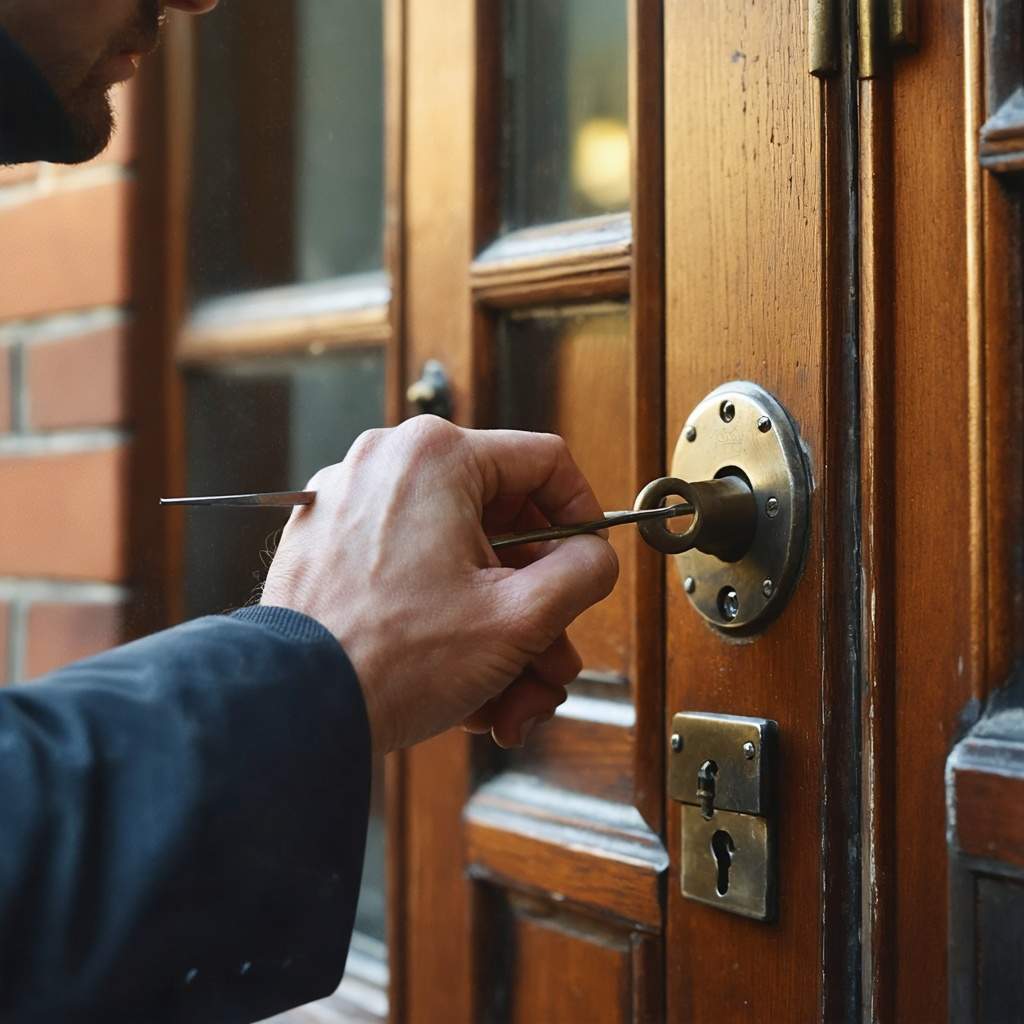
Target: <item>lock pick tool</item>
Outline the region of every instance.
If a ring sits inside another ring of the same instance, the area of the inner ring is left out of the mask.
[[[557,525],[521,533],[506,534],[489,538],[492,549],[499,550],[518,545],[563,539],[573,536],[594,533],[611,527],[640,523],[650,520],[674,518],[694,514],[693,506],[687,502],[661,508],[607,512],[602,519],[581,523]],[[292,491],[230,495],[173,498],[164,498],[159,502],[163,506],[189,506],[231,508],[282,508],[313,505],[317,491]]]

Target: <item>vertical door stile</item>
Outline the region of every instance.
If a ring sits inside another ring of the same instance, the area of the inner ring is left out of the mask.
[[[474,0],[447,0],[406,5],[406,132],[404,184],[406,250],[404,263],[405,366],[415,374],[428,358],[442,358],[452,382],[457,420],[465,424],[471,412],[474,389],[472,316],[466,269],[474,246],[472,197],[474,193],[473,120],[474,63],[477,4]],[[405,753],[404,895],[405,915],[401,930],[404,1021],[428,1023],[439,1020],[468,1024],[474,1021],[474,958],[477,945],[472,928],[472,886],[466,877],[458,839],[462,830],[462,811],[472,782],[469,738],[456,730]]]
[[[749,0],[666,1],[666,224],[666,441],[673,445],[690,412],[705,395],[730,380],[749,380],[765,388],[786,407],[802,438],[812,478],[810,537],[804,568],[788,607],[765,631],[745,640],[728,639],[695,617],[673,566],[668,567],[666,709],[762,717],[778,721],[781,758],[778,821],[778,923],[753,922],[683,899],[679,891],[680,807],[668,804],[667,829],[671,858],[667,934],[668,1019],[711,1021],[732,1015],[745,1019],[832,1019],[856,1006],[856,876],[848,854],[855,828],[856,608],[856,405],[852,180],[854,135],[850,78],[819,79],[808,73],[806,3],[761,5]]]

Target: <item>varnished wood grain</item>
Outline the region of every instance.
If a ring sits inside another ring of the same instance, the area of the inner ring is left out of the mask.
[[[894,308],[890,441],[893,463],[892,577],[895,582],[892,627],[895,688],[893,711],[894,758],[889,787],[893,834],[895,976],[891,1020],[940,1020],[946,1016],[947,931],[929,904],[947,890],[947,859],[939,854],[945,839],[943,776],[945,757],[972,698],[984,690],[983,617],[971,596],[977,580],[979,534],[978,473],[972,459],[976,417],[983,413],[971,348],[967,212],[969,197],[964,139],[979,126],[966,121],[963,7],[929,0],[921,4],[922,37],[919,50],[893,67],[893,142],[891,167],[896,189],[892,225]],[[906,842],[901,824],[913,809],[913,842]],[[946,570],[954,570],[955,589],[946,587]]]
[[[988,860],[996,860],[1024,870],[1024,763],[1016,775],[992,771],[961,769],[955,772],[954,785],[956,840],[961,850],[967,855]]]
[[[833,464],[827,453],[826,417],[845,415],[846,409],[825,407],[831,366],[842,338],[827,331],[827,297],[832,287],[848,288],[848,281],[831,279],[824,218],[845,216],[840,196],[826,197],[823,86],[806,69],[806,4],[760,4],[747,0],[666,1],[666,440],[673,445],[689,412],[706,393],[727,380],[749,378],[771,390],[799,424],[815,482],[807,563],[789,606],[777,622],[751,642],[728,641],[702,623],[688,603],[673,565],[668,565],[667,700],[669,709],[760,715],[779,721],[782,769],[790,784],[779,819],[779,924],[765,926],[683,900],[675,878],[669,886],[667,1018],[700,1022],[727,1019],[818,1020],[823,999],[821,963],[824,897],[822,886],[822,652],[841,642],[850,623],[825,617],[825,597],[844,538],[830,534],[823,497],[851,467]],[[668,833],[674,872],[680,857],[678,808],[668,806]]]
[[[476,245],[473,203],[476,7],[474,0],[406,4],[404,223],[405,227],[404,356],[407,377],[430,358],[442,359],[452,382],[456,420],[472,423],[472,394],[475,375],[473,339],[474,325],[467,270]],[[471,769],[468,736],[454,731],[404,754],[405,825],[404,830],[404,917],[401,930],[404,1022],[468,1024],[476,1019],[475,960],[473,889],[465,877],[459,841],[462,810],[471,790]]]
[[[623,1022],[631,1020],[631,961],[629,948],[624,936],[598,932],[584,927],[560,927],[553,921],[517,915],[511,940],[514,951],[507,1020],[512,1024],[534,1024],[538,1021],[577,1021],[596,1020]],[[550,968],[555,962],[560,966],[557,972]]]
[[[662,0],[629,0],[629,67],[633,249],[631,268],[631,332],[630,415],[634,433],[630,456],[634,492],[665,472],[665,442],[662,426],[665,388],[664,287],[664,53]],[[664,752],[665,748],[664,667],[665,618],[663,556],[651,549],[634,530],[621,542],[628,545],[635,585],[630,589],[628,614],[632,632],[632,660],[629,671],[636,718],[632,779],[635,805],[653,831],[663,834]]]
[[[504,234],[485,249],[472,263],[471,274],[474,293],[485,298],[490,290],[500,291],[512,287],[573,278],[618,270],[628,273],[632,248],[632,231],[630,215],[606,215],[560,224],[526,228]]]
[[[508,770],[528,773],[540,780],[581,793],[625,803],[632,801],[633,789],[632,776],[636,714],[624,685],[616,700],[579,696],[574,685],[569,698],[552,721],[534,730],[525,749],[504,753],[501,764]]]
[[[392,291],[386,275],[374,275],[312,285],[270,289],[206,302],[192,312],[181,335],[178,352],[181,363],[210,363],[247,357],[316,352],[338,347],[388,345],[393,331],[390,309]]]
[[[661,881],[667,867],[667,855],[658,837],[651,833],[633,807],[587,797],[541,784],[530,776],[507,773],[474,793],[466,811],[466,860],[475,874],[501,880],[505,884],[553,894],[556,900],[568,899],[601,914],[618,918],[630,924],[657,931],[661,924]]]
[[[894,805],[891,781],[894,769],[893,731],[895,706],[893,533],[891,529],[895,500],[890,420],[893,408],[893,273],[891,229],[893,204],[891,83],[885,77],[860,84],[859,240],[860,272],[859,310],[861,427],[860,432],[862,583],[861,673],[862,677],[860,774],[861,784],[861,927],[862,1001],[872,1020],[891,1021],[896,963],[895,950]]]

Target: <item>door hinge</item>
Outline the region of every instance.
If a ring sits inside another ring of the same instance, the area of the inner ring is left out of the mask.
[[[884,65],[884,56],[895,50],[915,46],[917,39],[917,0],[855,0],[858,74],[861,79],[874,77]],[[837,70],[840,62],[840,29],[839,18],[843,0],[808,0],[809,56],[809,73],[818,76],[825,76]]]

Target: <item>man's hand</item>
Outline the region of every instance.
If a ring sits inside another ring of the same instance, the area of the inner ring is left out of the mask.
[[[582,664],[564,630],[581,612],[610,593],[618,574],[617,556],[604,538],[592,535],[511,550],[503,565],[487,541],[488,534],[601,518],[601,508],[561,438],[553,435],[462,429],[435,417],[419,416],[394,429],[369,431],[358,438],[343,462],[320,471],[308,485],[319,492],[315,505],[294,510],[264,585],[262,604],[288,607],[317,619],[337,637],[356,669],[364,692],[375,749],[382,753],[429,738],[462,721],[471,731],[490,731],[500,746],[520,745],[534,722],[551,717]]]

